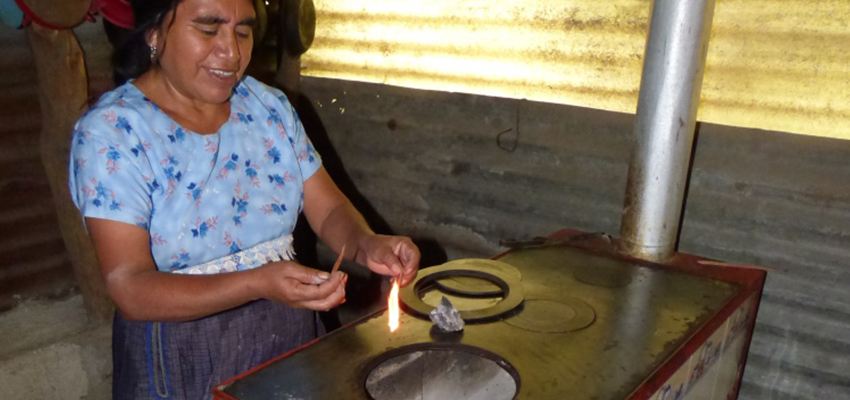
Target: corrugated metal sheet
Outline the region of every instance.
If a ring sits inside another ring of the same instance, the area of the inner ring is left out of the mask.
[[[512,2],[489,0],[462,1],[442,0],[316,0],[317,32],[312,48],[302,57],[304,75],[390,84],[414,88],[473,93],[574,105],[630,113],[635,113],[651,2],[647,0],[535,0]],[[698,120],[727,125],[850,139],[850,47],[850,2],[843,0],[790,1],[786,0],[717,0]]]
[[[39,138],[41,127],[37,77],[33,59],[24,32],[1,26],[0,31],[0,126],[0,311],[13,307],[18,301],[37,296],[53,296],[67,293],[74,285],[74,276],[59,229],[49,185],[40,159]]]
[[[850,399],[850,294],[847,290],[850,284],[850,187],[846,183],[850,175],[846,160],[850,157],[850,142],[836,140],[808,138],[778,133],[710,126],[701,131],[694,162],[687,207],[682,230],[681,250],[723,259],[771,267],[752,345],[742,399]]]
[[[498,251],[499,238],[529,238],[567,227],[618,235],[634,115],[552,104],[451,93],[413,90],[383,85],[304,77],[300,87],[313,106],[299,111],[329,169],[343,186],[354,185],[347,192],[368,210],[373,208],[395,231],[442,244],[449,259],[464,257],[488,257]],[[769,274],[740,399],[846,399],[850,390],[850,276],[850,167],[850,141],[704,124],[700,125],[680,242],[680,251],[731,262],[775,268]]]

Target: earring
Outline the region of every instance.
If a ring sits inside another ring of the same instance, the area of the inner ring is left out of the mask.
[[[150,59],[152,64],[155,63],[156,63],[157,55],[157,49],[155,45],[150,45]]]

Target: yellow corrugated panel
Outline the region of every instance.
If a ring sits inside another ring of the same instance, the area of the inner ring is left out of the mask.
[[[480,0],[316,0],[317,30],[313,46],[303,57],[304,75],[373,82],[414,88],[472,93],[566,104],[630,113],[635,113],[651,2],[647,0],[529,0],[518,1]],[[717,2],[698,120],[721,124],[850,139],[850,9],[849,0],[721,0]]]

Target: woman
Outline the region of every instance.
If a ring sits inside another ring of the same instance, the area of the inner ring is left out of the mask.
[[[336,252],[346,246],[346,256],[380,274],[393,276],[405,286],[417,273],[420,252],[407,237],[375,235],[325,172],[292,107],[281,92],[243,75],[250,59],[255,11],[251,0],[141,0],[133,3],[137,30],[117,56],[116,72],[132,80],[105,94],[75,127],[70,185],[96,249],[110,295],[118,308],[113,325],[114,399],[210,399],[212,386],[315,338],[318,332],[314,310],[326,310],[344,302],[346,277],[341,271],[330,274],[302,266],[291,260],[291,232],[302,210],[315,233]]]

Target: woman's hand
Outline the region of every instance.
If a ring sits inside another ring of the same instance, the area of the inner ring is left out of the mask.
[[[326,311],[339,305],[345,301],[345,285],[347,281],[347,275],[341,271],[330,274],[326,272],[309,268],[290,261],[281,261],[267,264],[255,269],[255,279],[258,296],[280,302],[295,308],[304,308],[319,311]]]
[[[396,278],[401,286],[406,286],[415,279],[419,267],[420,255],[419,249],[409,238],[401,236],[368,235],[358,248],[365,253],[365,265],[372,271],[379,274],[392,276]]]
[[[312,228],[323,242],[337,252],[346,244],[350,246],[356,243],[357,249],[353,256],[345,255],[349,259],[353,258],[357,263],[367,266],[372,272],[396,277],[402,286],[409,284],[415,278],[419,265],[420,253],[416,245],[408,237],[396,236],[376,235],[370,228],[363,217],[337,187],[323,166],[305,181],[304,213]]]

